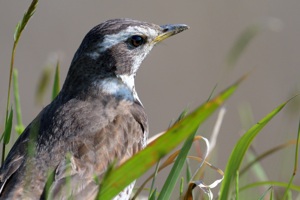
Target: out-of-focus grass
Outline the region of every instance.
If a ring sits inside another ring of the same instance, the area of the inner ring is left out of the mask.
[[[225,172],[224,179],[220,191],[220,200],[225,200],[229,199],[230,191],[232,186],[232,182],[233,182],[236,176],[237,171],[239,171],[240,166],[244,158],[246,152],[251,143],[256,136],[273,117],[280,112],[287,102],[286,102],[275,109],[265,117],[256,124],[249,129],[238,141],[233,149],[228,161]]]
[[[25,13],[22,19],[17,25],[15,29],[14,36],[14,41],[11,55],[10,70],[8,87],[7,96],[6,112],[5,117],[5,128],[0,141],[4,138],[8,139],[8,142],[7,140],[3,142],[2,151],[2,162],[0,163],[3,163],[5,155],[5,148],[6,144],[8,144],[10,137],[12,127],[8,127],[11,126],[11,121],[9,120],[10,116],[12,119],[12,115],[9,115],[10,99],[11,91],[12,75],[13,75],[15,55],[17,45],[22,33],[26,26],[28,22],[31,18],[35,12],[38,2],[38,0],[33,0],[30,5],[28,9]],[[11,114],[12,112],[12,108],[10,112]]]

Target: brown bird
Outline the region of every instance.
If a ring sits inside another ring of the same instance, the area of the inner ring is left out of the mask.
[[[23,132],[10,151],[0,170],[0,199],[7,199],[58,199],[95,199],[100,186],[95,180],[95,176],[100,180],[111,163],[119,165],[143,148],[147,145],[148,125],[147,116],[135,90],[134,79],[137,71],[146,56],[157,43],[188,28],[188,26],[181,24],[159,26],[154,24],[128,19],[113,19],[98,25],[88,32],[74,56],[61,92],[49,105],[45,107]],[[132,183],[113,199],[128,199],[135,183]]]

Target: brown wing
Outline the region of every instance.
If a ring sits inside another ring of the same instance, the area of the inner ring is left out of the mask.
[[[137,103],[122,101],[107,101],[99,102],[99,100],[91,101],[76,101],[74,100],[57,107],[53,104],[45,108],[37,118],[33,121],[19,138],[10,152],[0,172],[1,190],[0,198],[23,199],[28,196],[32,199],[39,199],[42,194],[45,198],[45,184],[49,173],[49,169],[55,169],[55,173],[53,182],[51,186],[51,190],[58,198],[61,191],[65,191],[67,180],[71,180],[72,185],[74,183],[72,190],[75,197],[93,197],[98,189],[98,185],[96,185],[93,178],[96,174],[100,178],[106,169],[108,164],[115,160],[120,164],[122,162],[144,147],[148,131],[147,119],[142,106]],[[37,134],[37,138],[34,142],[36,152],[32,158],[27,155],[28,151],[27,144],[33,130]],[[72,173],[66,173],[70,168]]]
[[[115,161],[118,166],[120,164],[145,147],[148,129],[147,119],[143,108],[139,104],[127,105],[129,103],[124,103],[122,110],[129,110],[126,112],[117,114],[112,121],[100,130],[97,131],[83,140],[80,138],[74,138],[70,144],[73,148],[72,151],[72,155],[66,157],[56,168],[54,179],[51,186],[48,194],[50,198],[59,199],[71,197],[77,199],[94,199],[97,194],[99,188],[94,178],[96,176],[100,181],[110,163]],[[43,197],[45,197],[47,192],[45,187]]]
[[[26,158],[28,151],[27,146],[29,139],[29,134],[34,132],[34,131],[39,125],[39,123],[40,115],[38,115],[35,120],[32,121],[17,140],[10,151],[5,161],[1,167],[0,172],[0,197],[2,197],[14,187],[15,183],[15,177],[19,175],[18,174],[17,172]]]

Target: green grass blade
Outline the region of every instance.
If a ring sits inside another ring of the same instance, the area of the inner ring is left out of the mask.
[[[186,160],[186,158],[191,147],[193,142],[196,131],[194,133],[189,136],[189,137],[185,142],[179,154],[176,159],[170,172],[162,188],[159,197],[158,195],[158,200],[170,199],[176,183],[179,178],[181,172]]]
[[[258,162],[259,162],[264,159],[280,150],[282,150],[292,145],[296,144],[297,141],[295,140],[291,140],[284,143],[274,147],[259,155],[252,161],[246,164],[242,170],[240,170],[240,176],[244,175],[250,168]]]
[[[190,166],[189,161],[190,160],[186,159],[186,182],[189,183],[190,179],[191,181],[192,174]]]
[[[270,200],[273,200],[273,196],[274,190],[272,189],[270,193]]]
[[[264,200],[266,195],[270,190],[271,193],[273,188],[271,185],[263,194],[259,199],[260,200]]]
[[[295,158],[294,169],[294,173],[292,174],[296,175],[296,172],[298,168],[298,163],[299,155],[298,157],[299,153],[298,155],[299,151],[300,135],[300,119],[299,121],[298,130],[297,139],[295,151]]]
[[[13,73],[14,65],[14,58],[17,45],[20,37],[30,18],[31,18],[35,11],[38,1],[39,0],[33,0],[27,11],[24,15],[22,19],[17,25],[15,29],[14,36],[14,42],[11,55],[10,69],[9,80],[8,88],[7,93],[6,113],[5,118],[6,123],[8,119],[8,117],[10,104],[10,100],[11,86]],[[3,143],[3,148],[1,149],[5,149],[5,143]],[[1,139],[4,138],[2,134]]]
[[[4,140],[4,144],[8,145],[7,144],[9,143],[11,134],[12,127],[13,113],[13,109],[11,108],[9,116],[7,121],[5,125]]]
[[[157,191],[156,189],[153,191],[152,191],[149,197],[149,200],[155,200]]]
[[[271,181],[261,181],[263,182],[258,182],[252,183],[242,187],[240,187],[240,192],[244,191],[248,189],[262,186],[275,186],[279,187],[286,188],[290,185],[289,184],[285,182]],[[290,186],[290,190],[293,190],[299,193],[300,191],[300,186],[298,185],[291,184]]]
[[[52,74],[52,70],[51,66],[46,66],[43,70],[38,82],[36,92],[36,102],[40,104],[43,102],[44,98],[45,95],[48,88],[49,87]]]
[[[229,67],[234,67],[238,59],[244,51],[250,42],[258,33],[260,29],[259,28],[257,25],[254,25],[247,28],[247,29],[243,31],[229,52],[228,56],[227,57],[227,63]]]
[[[36,8],[38,1],[39,0],[33,0],[27,11],[25,13],[21,21],[19,22],[18,23],[15,29],[14,36],[14,43],[13,45],[11,58],[10,71],[9,81],[8,92],[6,112],[8,115],[8,108],[10,104],[10,94],[12,78],[13,71],[14,65],[14,58],[17,45],[21,35],[31,17],[32,17],[36,9]],[[6,116],[7,119],[7,115],[6,115]]]
[[[4,139],[2,148],[2,163],[4,162],[5,156],[5,146],[9,143],[11,134],[12,127],[13,115],[13,109],[11,108],[8,118],[5,124],[5,127],[4,131],[2,135]]]
[[[185,178],[181,177],[180,184],[179,193],[180,191],[179,196],[181,197],[183,195],[184,187],[184,179]]]
[[[255,176],[255,180],[260,181],[264,181],[269,179],[267,173],[266,169],[264,168],[260,162],[255,162],[250,168],[253,173],[254,178]],[[257,157],[254,152],[252,148],[250,147],[248,152],[247,153],[245,158],[247,163],[251,162],[257,158]],[[240,171],[240,176],[244,175],[241,172]],[[267,189],[266,187],[265,189]]]
[[[232,185],[232,183],[235,179],[236,175],[236,171],[239,170],[242,161],[252,141],[263,128],[276,114],[280,112],[283,107],[288,103],[286,102],[279,106],[270,113],[256,124],[249,129],[239,140],[235,146],[229,158],[229,160],[227,164],[225,172],[224,179],[221,186],[219,199],[221,200],[225,200],[229,199],[230,190]]]
[[[239,200],[239,171],[236,171],[236,179],[235,183],[236,181],[235,188],[235,197],[236,195],[235,199],[238,200]]]
[[[149,193],[149,200],[152,194],[153,194],[153,190],[156,179],[157,174],[158,172],[160,160],[159,160],[156,165],[155,173],[153,178],[152,180],[151,187]],[[183,110],[177,119],[176,119],[174,124],[175,124],[181,120],[188,114],[188,110],[186,108],[184,111]]]
[[[153,194],[153,190],[155,185],[156,178],[158,173],[158,170],[160,165],[160,161],[158,161],[156,165],[155,170],[154,176],[152,180],[151,186],[149,192],[149,200],[151,196]]]
[[[17,69],[14,69],[13,74],[13,79],[14,93],[15,105],[16,113],[16,117],[17,125],[15,127],[16,132],[20,135],[24,130],[25,128],[22,121],[22,117],[20,101],[19,89],[18,78],[18,73]]]
[[[288,186],[285,191],[283,198],[284,199],[286,199],[288,197],[288,193],[290,190],[290,186],[292,183],[294,179],[294,178],[296,175],[298,164],[298,152],[299,148],[300,134],[300,119],[299,121],[298,130],[297,139],[295,151],[295,157],[294,168],[292,176],[289,182]]]
[[[14,41],[17,43],[20,37],[22,32],[26,26],[28,22],[35,12],[38,2],[38,0],[33,0],[30,5],[27,11],[25,12],[23,17],[21,21],[17,24],[14,34]]]
[[[52,96],[52,100],[57,96],[60,90],[60,65],[58,61],[57,63],[55,73],[54,81],[53,85]]]
[[[206,103],[202,105],[195,110],[179,122],[172,126],[168,131],[153,142],[149,144],[146,148],[138,153],[122,165],[116,169],[114,169],[112,173],[102,181],[101,188],[99,194],[100,200],[110,200],[115,196],[124,188],[143,174],[150,168],[160,159],[167,154],[196,131],[199,125],[205,120],[227,99],[232,95],[237,88],[239,84],[245,77],[243,78],[223,92],[218,96]]]

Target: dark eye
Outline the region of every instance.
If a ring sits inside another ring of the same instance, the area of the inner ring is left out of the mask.
[[[138,35],[134,35],[130,37],[129,41],[132,46],[137,47],[145,43],[145,39],[146,41],[145,37],[143,37]]]

